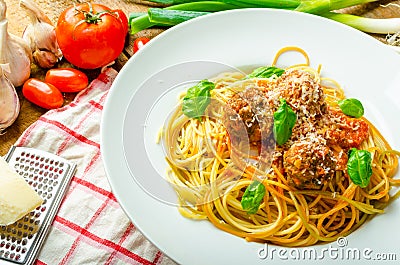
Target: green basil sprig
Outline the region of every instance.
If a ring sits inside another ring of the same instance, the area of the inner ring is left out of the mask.
[[[266,191],[265,186],[260,182],[256,180],[255,180],[247,187],[242,197],[241,202],[242,208],[249,214],[255,214],[258,210],[261,203],[265,195]]]
[[[361,187],[361,188],[365,188],[369,184],[372,173],[372,160],[371,153],[366,150],[359,150],[353,147],[350,151],[349,158],[347,164],[347,169],[349,176],[353,183]]]
[[[195,118],[201,121],[201,116],[204,114],[205,110],[211,101],[211,96],[210,91],[215,88],[215,84],[207,80],[202,80],[194,86],[189,88],[186,95],[183,99],[182,110],[185,115],[190,118]]]
[[[266,67],[263,66],[256,69],[251,73],[245,77],[246,79],[249,78],[269,78],[275,75],[279,77],[280,76],[284,73],[285,70],[283,69],[272,66]]]
[[[352,117],[359,118],[363,116],[364,114],[364,109],[362,103],[358,100],[354,98],[349,98],[345,99],[338,101],[338,104],[343,113],[347,115]]]
[[[295,113],[288,104],[287,104],[285,99],[281,99],[280,102],[281,103],[279,107],[275,113],[274,114],[274,122],[273,131],[275,139],[278,145],[281,145],[285,143],[291,136],[293,128],[296,122],[297,117]]]

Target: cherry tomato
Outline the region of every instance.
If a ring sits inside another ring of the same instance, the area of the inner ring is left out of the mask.
[[[58,88],[62,92],[78,92],[84,89],[88,86],[88,78],[86,74],[76,69],[72,68],[55,68],[47,71],[45,78],[45,82],[53,85]]]
[[[107,65],[116,59],[123,50],[127,31],[127,19],[124,13],[116,10],[113,11],[107,7],[103,5],[91,3],[81,3],[66,9],[60,14],[56,28],[56,33],[57,41],[61,49],[66,60],[79,68],[90,69],[95,69]]]
[[[135,40],[133,44],[133,53],[135,53],[139,50],[147,43],[151,40],[150,39],[145,37],[140,37],[136,39]]]
[[[53,109],[61,107],[63,105],[64,99],[60,91],[56,87],[51,84],[46,83],[38,79],[34,78],[29,78],[24,84],[22,88],[22,92],[25,98],[31,102],[43,108],[48,109]]]

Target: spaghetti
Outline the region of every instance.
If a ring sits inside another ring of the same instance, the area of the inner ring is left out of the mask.
[[[400,185],[400,181],[393,178],[397,170],[399,153],[393,150],[375,127],[366,118],[349,118],[338,109],[337,101],[345,98],[343,90],[336,81],[320,76],[320,69],[310,68],[308,56],[301,48],[287,47],[278,52],[273,61],[273,66],[277,63],[279,56],[286,51],[297,51],[304,55],[306,63],[288,67],[282,76],[267,78],[247,78],[241,73],[223,73],[210,80],[215,84],[210,97],[221,104],[210,104],[201,120],[185,117],[180,107],[173,113],[164,129],[163,136],[169,164],[168,179],[173,184],[179,199],[179,211],[183,216],[193,219],[206,219],[220,229],[250,241],[267,242],[283,246],[309,246],[317,243],[334,241],[353,232],[371,216],[380,213],[398,194],[390,196],[391,187]],[[298,116],[290,139],[283,145],[274,144],[271,151],[271,121],[268,115],[274,112],[283,97]],[[369,183],[364,189],[353,183],[347,172],[348,151],[354,147],[369,151],[372,158],[372,175]],[[258,209],[253,215],[243,210],[241,202],[244,192],[256,177],[266,189]],[[263,120],[253,118],[261,113],[267,118]],[[245,124],[240,129],[236,124]],[[264,147],[266,155],[261,154]]]

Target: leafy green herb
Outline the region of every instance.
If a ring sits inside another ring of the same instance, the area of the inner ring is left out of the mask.
[[[353,147],[350,151],[349,158],[347,164],[347,170],[351,180],[355,184],[362,188],[364,188],[369,184],[372,173],[372,162],[371,153],[366,150],[359,150]]]
[[[281,104],[277,110],[274,114],[274,122],[273,131],[275,139],[278,145],[282,145],[283,144],[291,137],[292,131],[293,128],[296,122],[297,117],[295,113],[288,104],[287,104],[285,99],[280,99]]]
[[[354,98],[349,98],[345,99],[338,101],[338,104],[343,113],[347,115],[352,117],[359,118],[363,116],[364,114],[364,109],[362,103],[358,100]]]
[[[273,75],[280,76],[284,73],[285,70],[283,69],[272,66],[266,67],[263,66],[256,69],[250,74],[245,77],[246,79],[249,78],[257,78],[255,77],[262,78],[269,78],[273,76]]]
[[[260,205],[264,197],[266,191],[265,186],[261,183],[259,181],[255,180],[247,187],[242,197],[241,202],[242,208],[249,214],[254,214],[257,212]]]
[[[215,84],[207,80],[203,80],[194,86],[189,88],[186,95],[183,99],[182,110],[185,115],[190,118],[195,118],[201,120],[201,116],[204,114],[205,110],[211,101],[211,96],[210,91],[215,88]]]

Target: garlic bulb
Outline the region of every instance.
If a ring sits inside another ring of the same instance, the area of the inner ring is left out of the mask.
[[[15,87],[21,86],[25,81],[29,78],[31,69],[32,54],[30,49],[26,42],[21,38],[7,32],[8,22],[6,18],[6,4],[4,0],[0,0],[0,64],[9,64],[10,72],[5,73],[7,77]]]
[[[19,99],[14,86],[13,85],[4,74],[4,70],[9,71],[9,64],[0,65],[0,134],[14,122],[18,116],[20,111],[20,104]]]
[[[34,60],[40,67],[45,68],[49,68],[53,67],[62,56],[62,53],[58,45],[56,38],[55,28],[53,24],[49,18],[44,13],[32,0],[21,0],[20,5],[25,8],[30,18],[31,22],[26,28],[23,34],[23,39],[29,43],[31,50],[34,55]]]

